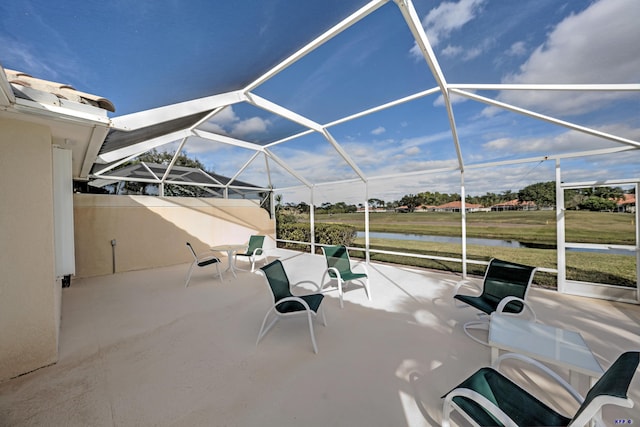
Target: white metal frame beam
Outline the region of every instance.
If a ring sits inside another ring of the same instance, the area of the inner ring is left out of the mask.
[[[98,163],[109,163],[120,160],[126,157],[136,156],[151,150],[154,148],[185,138],[191,135],[191,131],[187,129],[184,129],[154,138],[129,146],[100,155],[97,159]]]
[[[530,110],[495,100],[469,92],[452,88],[452,92],[468,98],[507,110],[518,113],[544,121],[551,123],[594,136],[632,146],[636,148],[640,148],[640,143],[626,138],[618,137],[614,135],[583,126],[542,114],[534,112]]]
[[[179,118],[230,105],[231,105],[247,100],[242,91],[234,91],[225,93],[160,107],[117,117],[111,119],[112,127],[116,129],[127,131],[138,129]]]

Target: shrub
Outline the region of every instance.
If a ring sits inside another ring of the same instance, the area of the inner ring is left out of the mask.
[[[316,243],[327,245],[342,245],[351,246],[357,235],[357,231],[354,226],[341,224],[324,224],[320,223],[315,225],[315,239]],[[299,223],[284,223],[278,225],[277,235],[278,239],[296,241],[307,242],[311,242],[311,233],[309,224]],[[287,243],[283,243],[282,247],[293,249],[303,249],[307,247],[306,245]]]

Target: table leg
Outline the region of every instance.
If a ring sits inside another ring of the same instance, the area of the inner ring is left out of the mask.
[[[228,256],[228,268],[226,269],[231,270],[231,271],[235,279],[237,277],[233,263],[233,255],[235,251],[229,251],[227,252]]]
[[[498,358],[499,354],[499,348],[497,347],[491,347],[491,366],[493,366],[495,362]]]

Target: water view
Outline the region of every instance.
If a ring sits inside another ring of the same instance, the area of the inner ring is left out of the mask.
[[[412,240],[443,243],[454,243],[461,244],[461,237],[440,236],[403,233],[377,232],[369,232],[370,238],[404,240]],[[515,240],[507,240],[483,238],[473,238],[467,237],[467,245],[497,246],[501,247],[522,248],[556,249],[547,245],[540,245],[523,243]],[[605,253],[619,255],[634,255],[633,250],[618,249],[602,250],[598,249],[576,248],[567,248],[568,251],[576,251]],[[364,232],[358,231],[357,238],[364,238]]]

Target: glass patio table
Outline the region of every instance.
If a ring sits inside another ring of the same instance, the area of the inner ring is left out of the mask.
[[[604,371],[579,333],[510,316],[492,315],[489,328],[489,344],[491,348],[491,364],[498,358],[500,350],[523,354],[543,362],[555,365],[569,370],[569,381],[574,388],[578,389],[579,374],[590,377],[590,387],[602,375]]]

